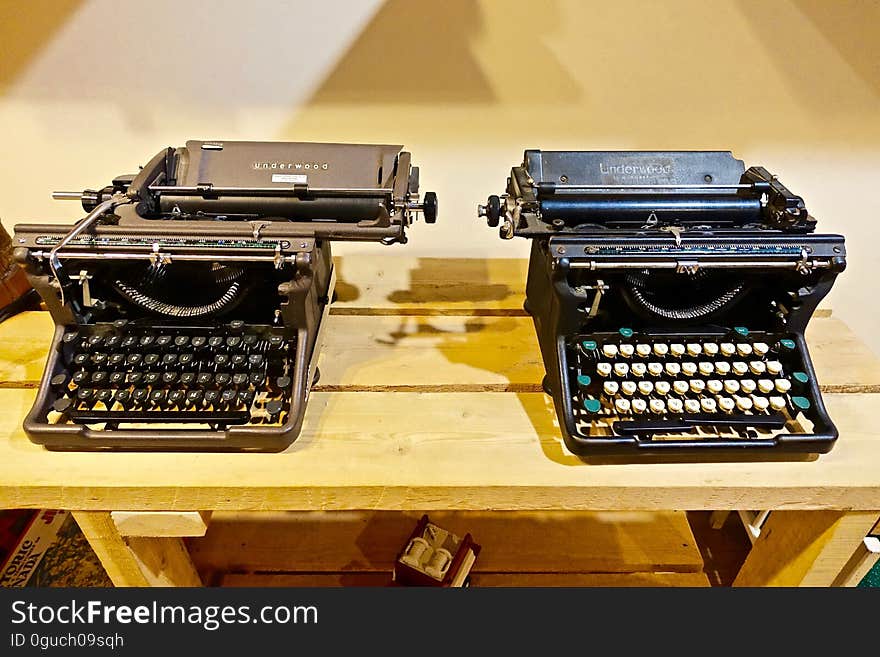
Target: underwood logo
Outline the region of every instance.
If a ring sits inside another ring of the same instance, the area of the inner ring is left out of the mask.
[[[672,173],[672,164],[628,164],[610,165],[603,163],[599,164],[600,173],[604,174],[629,175],[639,175],[643,176],[654,175],[668,175]]]
[[[254,162],[252,167],[256,170],[261,170],[265,169],[270,170],[329,170],[329,163],[325,162],[292,162],[264,161],[262,162]]]

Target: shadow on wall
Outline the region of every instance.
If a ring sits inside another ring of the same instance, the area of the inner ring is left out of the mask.
[[[3,52],[0,58],[0,95],[4,92],[28,65],[51,40],[53,36],[81,6],[85,0],[30,0],[23,2],[8,1],[0,2],[0,41],[3,45]]]
[[[498,82],[483,69],[473,47],[487,31],[499,29],[499,25],[489,23],[478,0],[447,0],[441,3],[415,2],[408,0],[387,0],[382,6],[312,97],[311,102],[318,104],[349,103],[375,103],[428,104],[448,102],[455,103],[492,103],[498,99],[495,86]],[[573,100],[579,96],[579,87],[540,38],[559,28],[560,16],[556,2],[541,2],[539,7],[525,0],[509,0],[504,3],[505,20],[502,26],[508,34],[505,50],[494,53],[493,58],[504,59],[522,91],[547,102]]]

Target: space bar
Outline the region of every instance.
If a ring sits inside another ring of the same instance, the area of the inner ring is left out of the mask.
[[[758,415],[737,414],[725,415],[717,414],[697,414],[685,415],[673,420],[630,420],[618,421],[613,424],[614,431],[619,435],[649,435],[659,433],[682,433],[690,431],[699,426],[722,426],[736,428],[751,428],[780,429],[785,426],[785,417],[779,413],[773,413]]]
[[[244,410],[240,411],[200,411],[122,410],[111,411],[89,410],[78,410],[69,412],[69,419],[73,422],[88,424],[92,423],[115,422],[160,423],[192,423],[215,424],[245,424],[249,419],[249,412]]]

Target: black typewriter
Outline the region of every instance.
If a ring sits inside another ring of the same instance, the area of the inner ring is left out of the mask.
[[[436,220],[437,196],[429,192],[419,201],[418,172],[401,146],[389,145],[191,141],[184,147],[161,150],[137,175],[120,176],[105,188],[77,193],[56,193],[56,197],[78,199],[88,214],[73,226],[26,224],[16,226],[15,255],[51,313],[57,328],[36,400],[23,425],[31,440],[52,449],[223,450],[280,451],[292,443],[299,433],[310,388],[315,379],[320,332],[333,295],[334,273],[330,250],[331,240],[372,240],[388,244],[407,241],[405,231],[418,211],[429,222]]]
[[[710,450],[822,453],[831,450],[838,433],[825,408],[803,335],[811,315],[846,264],[843,236],[815,233],[815,222],[802,201],[762,167],[746,168],[728,152],[547,152],[528,150],[521,166],[513,167],[504,196],[491,196],[478,212],[507,239],[517,236],[532,238],[525,308],[533,318],[546,372],[542,387],[552,396],[565,443],[576,454],[705,453]]]

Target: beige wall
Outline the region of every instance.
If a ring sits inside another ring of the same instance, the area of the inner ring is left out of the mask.
[[[503,242],[473,216],[476,202],[501,190],[506,173],[525,147],[653,149],[730,148],[749,164],[763,164],[804,197],[823,229],[847,234],[851,265],[833,292],[832,307],[880,352],[880,323],[874,310],[880,246],[875,196],[880,189],[880,3],[854,0],[689,0],[661,2],[581,2],[574,0],[386,0],[323,0],[319,2],[114,2],[110,0],[0,0],[0,212],[6,226],[22,220],[70,221],[77,208],[49,200],[49,191],[102,185],[116,174],[131,170],[165,145],[180,145],[188,138],[390,141],[407,145],[422,168],[423,188],[439,192],[441,219],[435,227],[415,226],[408,247],[346,246],[337,251],[366,251],[383,257],[401,253],[498,257],[526,254],[526,241]]]

